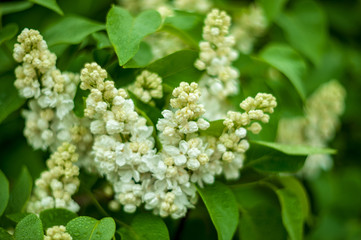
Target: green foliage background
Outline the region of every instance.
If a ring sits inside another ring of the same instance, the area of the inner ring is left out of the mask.
[[[100,193],[105,181],[82,171],[80,190],[75,198],[82,206],[79,216],[62,209],[44,211],[38,216],[25,214],[25,205],[31,193],[33,180],[44,170],[48,153],[33,150],[27,143],[23,135],[24,121],[19,112],[26,100],[20,98],[13,84],[16,64],[12,57],[12,50],[17,36],[24,27],[38,29],[58,57],[57,67],[63,71],[79,72],[84,63],[94,61],[105,67],[118,87],[128,85],[141,70],[146,69],[156,72],[163,78],[165,88],[168,93],[182,81],[198,81],[202,73],[193,68],[193,64],[198,55],[198,48],[204,16],[178,11],[174,17],[166,19],[164,26],[159,31],[160,19],[154,11],[144,12],[137,16],[132,16],[125,10],[111,6],[118,3],[111,0],[61,0],[57,1],[34,0],[30,1],[0,1],[0,148],[0,239],[41,239],[43,228],[61,224],[66,225],[74,239],[199,239],[361,239],[361,124],[360,104],[361,100],[361,0],[261,0],[257,1],[264,9],[270,24],[267,34],[258,41],[254,53],[250,56],[242,54],[234,64],[241,72],[242,93],[231,101],[236,105],[246,96],[253,96],[260,91],[272,92],[279,99],[276,114],[260,136],[251,136],[252,147],[247,154],[248,159],[239,181],[231,182],[220,179],[213,185],[198,189],[202,199],[195,209],[190,210],[186,218],[178,220],[162,219],[142,210],[133,215],[120,212],[113,213],[107,207],[108,199]],[[347,90],[346,110],[336,136],[330,147],[338,150],[334,157],[334,168],[313,180],[298,180],[293,177],[280,177],[276,172],[293,172],[300,168],[308,154],[327,150],[307,148],[288,148],[282,145],[269,143],[275,140],[278,118],[303,115],[303,102],[318,86],[334,78],[339,80]],[[171,32],[187,43],[189,48],[151,63],[150,47],[141,39],[156,31]],[[157,121],[161,111],[141,102],[132,96],[138,110],[153,124]],[[234,13],[252,1],[214,0],[214,4],[221,9]],[[267,72],[271,65],[282,73],[277,84],[266,82]],[[79,90],[75,99],[75,114],[82,116],[84,93]],[[220,122],[215,121],[205,134],[218,135]],[[14,229],[14,238],[5,229]],[[163,107],[165,102],[157,102],[157,107]],[[120,36],[119,31],[129,33]],[[119,26],[115,22],[125,23]],[[122,39],[126,35],[130,39]]]

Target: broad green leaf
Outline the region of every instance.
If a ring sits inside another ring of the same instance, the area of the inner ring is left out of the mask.
[[[235,195],[240,211],[239,233],[241,240],[263,240],[267,236],[267,240],[273,240],[286,239],[287,233],[282,223],[281,211],[277,197],[269,188],[258,184],[241,184],[231,188]]]
[[[86,106],[86,99],[89,94],[89,91],[87,90],[82,90],[79,85],[77,88],[76,95],[75,93],[74,100],[74,107],[73,111],[77,117],[82,118],[84,117],[84,110]]]
[[[191,46],[196,49],[198,49],[198,45],[202,38],[202,31],[204,16],[197,13],[193,13],[182,11],[175,11],[172,16],[166,18],[163,25],[162,30],[172,33],[176,35],[182,39]]]
[[[43,240],[44,237],[42,223],[40,219],[34,214],[29,214],[29,215],[22,219],[17,225],[15,229],[15,233],[14,235],[16,240]]]
[[[6,217],[15,223],[19,223],[22,219],[29,215],[31,213],[19,212],[17,213],[7,214]]]
[[[105,33],[101,32],[96,32],[92,34],[92,36],[95,40],[97,43],[97,48],[99,49],[108,48],[112,47],[112,46],[108,37]]]
[[[11,235],[4,229],[0,227],[0,239],[3,240],[14,240],[14,237]]]
[[[62,15],[63,15],[63,11],[61,9],[58,5],[56,1],[57,0],[30,0],[30,1],[47,8],[54,11],[59,14]]]
[[[8,24],[0,30],[0,45],[4,42],[11,39],[12,38],[17,34],[18,30],[18,25],[15,23],[11,23],[9,24]]]
[[[307,156],[311,154],[332,154],[336,152],[333,149],[321,148],[298,145],[290,145],[271,142],[259,141],[250,141],[251,146],[247,154],[246,166],[251,166],[256,169],[261,171],[282,172],[294,172],[298,170],[302,167]]]
[[[263,171],[274,172],[295,172],[302,168],[303,165],[306,158],[306,156],[289,155],[282,152],[269,146],[265,146],[256,142],[252,141],[250,148],[246,153],[247,157],[246,159],[245,166],[250,166],[257,170]]]
[[[217,137],[221,136],[225,127],[223,124],[224,120],[225,119],[221,119],[219,120],[211,121],[210,123],[210,127],[208,129],[204,130],[200,130],[200,133],[204,135],[209,135]]]
[[[204,188],[196,187],[200,195],[208,210],[209,214],[216,229],[218,234],[218,239],[224,240],[228,240],[232,239],[237,227],[239,219],[239,214],[237,204],[235,197],[230,189],[225,185],[219,182],[215,182],[214,184],[205,186]]]
[[[12,189],[11,190],[7,210],[8,213],[13,213],[22,212],[31,194],[32,184],[32,180],[31,176],[26,167],[22,167],[20,174]]]
[[[0,169],[0,172],[0,208],[0,216],[1,216],[6,208],[7,204],[8,204],[9,196],[9,183],[6,177]]]
[[[139,49],[135,56],[122,67],[127,68],[141,68],[146,66],[152,61],[153,57],[153,56],[150,45],[145,42],[141,42],[139,46]]]
[[[305,89],[303,85],[303,81],[307,70],[307,66],[301,56],[294,50],[288,46],[283,44],[278,44],[274,43],[267,46],[262,50],[259,57],[269,64],[274,67],[286,76],[291,82],[299,94],[302,99],[305,100]]]
[[[76,44],[80,43],[89,35],[93,33],[104,29],[106,27],[102,24],[79,16],[67,16],[62,18],[44,32],[43,35],[49,46],[57,44]]]
[[[135,56],[139,48],[139,44],[144,37],[150,34],[155,32],[161,24],[161,18],[158,12],[154,10],[148,10],[141,13],[135,18],[126,10],[117,6],[113,6],[109,12],[107,16],[106,24],[106,28],[111,42],[114,48],[119,60],[119,65],[122,66]]]
[[[71,220],[77,217],[77,214],[66,209],[57,208],[59,209],[53,208],[55,209],[48,209],[41,212],[39,216],[42,222],[44,230],[45,230],[51,227],[61,225],[66,226],[67,223]]]
[[[328,148],[324,148],[316,147],[301,145],[291,145],[279,143],[272,142],[258,141],[252,141],[252,144],[256,144],[275,149],[276,150],[284,153],[288,155],[305,156],[313,154],[335,154],[336,150]]]
[[[9,2],[6,2],[0,3],[0,14],[3,15],[19,12],[27,9],[33,6],[33,3],[26,1],[13,1]]]
[[[179,86],[180,82],[198,82],[200,78],[203,73],[199,71],[194,67],[194,63],[198,57],[198,52],[190,50],[182,50],[177,52],[176,52],[158,60],[146,67],[147,70],[154,72],[160,75],[163,79],[163,83],[174,88]]]
[[[279,189],[275,191],[278,196],[281,205],[283,222],[291,240],[303,240],[303,224],[304,224],[302,204],[300,200],[295,193],[287,189]]]
[[[276,21],[278,25],[282,28],[291,45],[307,57],[315,64],[316,64],[320,61],[324,51],[327,35],[327,27],[325,14],[320,6],[314,1],[294,1],[293,7],[288,11],[278,17]]]
[[[72,236],[73,240],[96,240],[100,239],[105,240],[110,240],[114,236],[115,230],[115,223],[113,219],[109,217],[104,218],[100,220],[95,219],[87,216],[82,216],[74,219],[69,222],[66,226],[67,232]]]
[[[15,79],[14,78],[16,77],[11,74],[9,75],[3,76],[1,77],[0,86],[0,123],[10,114],[22,106],[25,101],[25,99],[21,98],[13,84]]]
[[[285,176],[283,177],[279,177],[278,180],[283,186],[286,190],[292,192],[299,200],[301,204],[302,212],[303,216],[303,220],[306,221],[310,214],[310,208],[309,201],[306,190],[300,182],[300,181],[293,177],[289,176]]]
[[[169,240],[169,235],[167,227],[161,218],[152,214],[148,213],[140,213],[135,216],[131,223],[131,227],[123,227],[117,231],[121,235],[121,239],[128,240],[151,240],[155,239],[160,240]]]
[[[289,0],[260,0],[258,1],[263,9],[266,16],[269,22],[271,22],[276,18],[277,18],[283,9],[283,8],[288,1]]]

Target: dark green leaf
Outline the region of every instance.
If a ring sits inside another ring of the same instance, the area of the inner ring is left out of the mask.
[[[21,220],[17,225],[15,229],[15,233],[14,235],[16,240],[43,240],[44,237],[42,223],[40,219],[34,214],[30,214]]]
[[[223,124],[224,120],[225,119],[221,119],[219,120],[211,121],[210,123],[210,127],[208,129],[204,130],[200,130],[200,133],[203,135],[208,135],[217,137],[221,136],[225,127]]]
[[[142,111],[143,112],[147,115],[154,125],[156,125],[158,121],[158,119],[163,117],[160,110],[157,108],[143,102],[139,99],[138,98],[135,94],[128,90],[128,93],[130,97],[133,101],[137,109]]]
[[[11,235],[4,229],[0,227],[0,239],[3,240],[14,240],[14,237]]]
[[[72,236],[73,240],[96,240],[100,239],[105,240],[110,240],[114,236],[115,230],[115,223],[113,219],[109,217],[104,218],[100,220],[97,220],[93,218],[85,216],[81,216],[74,219],[69,222],[66,226],[67,232]]]
[[[92,34],[92,36],[95,40],[97,43],[97,48],[99,49],[108,48],[112,47],[112,46],[108,37],[105,33],[101,32],[96,32]]]
[[[139,46],[139,49],[135,56],[128,62],[122,67],[127,68],[140,68],[144,67],[149,64],[152,60],[153,59],[153,55],[151,49],[151,47],[145,42],[141,42]]]
[[[122,228],[117,231],[120,235],[122,239],[127,240],[152,240],[154,239],[165,240],[169,239],[169,235],[167,227],[161,218],[152,214],[148,213],[141,213],[136,215],[132,221],[131,226]]]
[[[289,0],[259,0],[259,2],[264,11],[265,14],[269,22],[271,22],[276,18],[278,17],[282,10],[284,6],[287,2]]]
[[[30,1],[47,8],[54,11],[59,14],[62,15],[63,15],[63,12],[58,5],[56,1],[57,0],[30,0]]]
[[[18,223],[24,218],[30,214],[31,213],[17,212],[19,213],[7,214],[6,216],[7,218],[16,223]]]
[[[252,141],[252,144],[256,144],[275,149],[276,150],[284,153],[288,155],[305,156],[313,154],[335,154],[336,150],[328,148],[324,148],[308,146],[300,145],[291,145],[279,143],[272,142],[258,141]]]
[[[158,12],[154,10],[148,10],[141,13],[135,18],[126,10],[117,6],[113,6],[109,12],[107,16],[106,27],[110,40],[114,48],[119,60],[119,65],[122,66],[135,56],[139,48],[139,44],[144,37],[150,34],[155,32],[161,24],[161,18]]]
[[[77,217],[77,214],[68,210],[64,209],[57,209],[53,208],[55,209],[48,209],[41,212],[39,216],[42,222],[44,230],[45,230],[51,227],[61,225],[66,226],[67,223],[71,220]]]
[[[49,46],[66,43],[67,44],[77,44],[81,42],[89,35],[93,33],[104,29],[105,27],[104,25],[94,21],[78,16],[67,16],[62,18],[44,32],[44,38],[47,42]]]
[[[224,240],[228,240],[232,239],[237,227],[239,219],[239,214],[237,204],[235,197],[230,189],[225,185],[219,182],[215,182],[214,184],[205,186],[204,188],[196,187],[208,210],[209,214],[216,229],[218,234],[218,239]]]
[[[86,106],[86,99],[89,94],[89,91],[87,90],[81,90],[80,85],[77,87],[77,91],[74,98],[74,107],[73,111],[77,117],[81,118],[84,117],[84,110]]]
[[[277,23],[284,31],[291,45],[307,57],[315,64],[319,62],[325,49],[326,37],[327,37],[326,16],[321,7],[314,1],[294,1],[294,4],[291,10],[280,15],[277,19]]]
[[[23,167],[18,178],[10,192],[10,196],[8,205],[7,210],[8,213],[12,213],[21,212],[24,210],[26,202],[27,202],[31,194],[32,184],[32,179],[26,167]]]
[[[282,222],[281,211],[277,197],[269,188],[258,184],[243,184],[232,187],[232,191],[233,191],[237,200],[240,212],[239,232],[241,240],[264,240],[266,235],[268,240],[275,240],[286,239],[287,233],[283,226]]]
[[[9,14],[22,11],[27,9],[33,6],[33,3],[26,1],[12,1],[10,2],[6,2],[0,3],[0,14],[3,15]]]
[[[283,44],[276,44],[274,43],[267,46],[261,51],[260,55],[261,59],[265,61],[285,75],[291,82],[303,100],[305,99],[305,89],[303,85],[303,81],[307,70],[307,66],[302,58],[298,53],[288,46]]]
[[[204,16],[197,13],[193,13],[181,11],[175,11],[172,16],[166,18],[163,25],[162,30],[172,33],[176,35],[182,39],[191,46],[196,49],[198,49],[198,44],[202,39],[202,31]]]
[[[146,69],[152,72],[159,74],[163,78],[163,83],[174,88],[179,86],[180,82],[198,82],[200,78],[203,73],[199,71],[194,67],[194,63],[198,57],[198,52],[190,50],[182,50],[169,55],[156,61],[149,65]]]
[[[281,205],[282,211],[282,217],[284,225],[288,232],[291,240],[303,240],[303,225],[304,221],[303,216],[302,205],[300,200],[295,193],[289,190],[285,189],[279,189],[275,191],[278,196]]]
[[[0,45],[4,42],[11,39],[12,38],[17,34],[18,30],[18,25],[14,23],[11,23],[7,25],[0,30]]]
[[[21,98],[13,84],[15,79],[14,80],[15,77],[11,74],[9,75],[3,76],[1,77],[0,86],[0,123],[10,114],[22,106],[25,101],[25,99]]]
[[[8,181],[6,177],[0,169],[0,171],[0,207],[0,216],[1,216],[6,208],[7,204],[8,204],[9,196],[9,185]]]
[[[303,165],[307,155],[314,154],[331,154],[336,152],[332,149],[312,147],[299,145],[290,145],[271,142],[257,141],[251,141],[251,147],[249,151],[247,151],[247,160],[246,165],[254,168],[258,170],[276,172],[294,172],[300,169]]]

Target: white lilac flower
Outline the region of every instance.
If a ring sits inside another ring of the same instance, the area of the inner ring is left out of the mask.
[[[137,76],[135,82],[129,88],[140,100],[146,103],[155,103],[151,100],[154,99],[158,99],[163,97],[163,93],[162,80],[160,76],[158,74],[150,72],[146,70],[145,70],[141,72],[141,74]]]
[[[242,11],[239,16],[235,17],[234,25],[230,32],[235,36],[236,42],[236,46],[240,52],[246,54],[250,54],[253,49],[255,41],[264,34],[268,26],[268,24],[263,8],[256,4],[251,4],[250,6]]]
[[[70,234],[66,232],[66,227],[62,225],[58,225],[60,226],[54,226],[50,228],[46,229],[46,235],[44,236],[44,240],[71,240],[73,239]]]
[[[235,43],[235,40],[233,36],[228,34],[231,22],[231,18],[223,11],[219,11],[218,9],[214,9],[206,16],[205,23],[203,30],[203,37],[204,41],[199,42],[200,50],[199,57],[195,63],[195,67],[200,70],[206,70],[206,73],[200,81],[201,90],[203,94],[200,101],[205,107],[207,111],[205,114],[206,119],[214,120],[219,117],[223,118],[226,112],[221,106],[227,105],[226,100],[227,97],[237,94],[239,90],[239,84],[238,80],[239,74],[238,70],[232,66],[232,62],[238,57],[238,53],[233,47]]]
[[[43,210],[51,208],[65,208],[76,213],[79,209],[79,205],[70,197],[77,191],[80,182],[78,178],[79,172],[79,168],[73,164],[78,160],[78,154],[74,152],[76,149],[74,145],[67,143],[63,143],[51,156],[47,163],[48,171],[44,171],[41,175],[39,179],[36,180],[33,194],[28,204],[27,208],[28,212],[39,213]]]

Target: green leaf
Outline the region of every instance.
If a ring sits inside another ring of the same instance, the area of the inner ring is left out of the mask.
[[[161,24],[161,18],[158,12],[154,10],[148,10],[141,13],[135,18],[126,10],[117,6],[113,6],[109,12],[107,16],[106,24],[106,28],[111,42],[114,48],[119,60],[119,65],[122,66],[135,56],[139,48],[139,44],[144,37],[150,34],[155,32]]]
[[[5,15],[22,11],[27,9],[33,6],[33,3],[26,1],[11,1],[13,2],[8,2],[0,3],[0,13],[1,15]]]
[[[172,16],[166,18],[162,27],[162,30],[172,33],[176,35],[182,39],[187,43],[194,49],[198,49],[198,45],[202,38],[202,31],[204,19],[205,17],[197,13],[193,13],[182,11],[178,11],[176,10]]]
[[[127,68],[141,68],[146,66],[152,61],[153,57],[153,56],[150,45],[145,42],[141,42],[139,48],[139,49],[135,56],[128,62],[122,67]]]
[[[240,212],[239,233],[241,240],[264,240],[266,235],[268,240],[273,240],[286,239],[287,233],[282,223],[281,211],[276,194],[268,188],[257,183],[255,184],[243,184],[232,187],[232,191],[233,191],[237,200]]]
[[[225,119],[221,119],[219,120],[211,121],[210,123],[210,127],[208,129],[204,130],[200,130],[200,133],[203,135],[208,135],[212,136],[219,137],[221,136],[225,127],[223,124],[224,120]]]
[[[9,196],[9,183],[6,177],[0,169],[0,172],[0,208],[0,216],[1,216],[6,208],[7,204],[8,204]]]
[[[246,166],[251,166],[257,170],[275,172],[293,172],[297,171],[302,167],[307,156],[311,154],[331,154],[336,152],[333,149],[321,148],[298,145],[290,145],[270,142],[258,141],[251,141],[251,146],[247,153]]]
[[[135,216],[131,223],[131,227],[125,227],[121,228],[117,231],[121,237],[122,240],[151,240],[155,239],[160,240],[169,240],[169,235],[167,227],[161,218],[152,214],[148,213],[140,213]]]
[[[4,229],[0,227],[0,239],[5,240],[14,240],[14,237],[11,235]]]
[[[16,240],[43,240],[44,237],[42,223],[40,219],[34,214],[29,214],[29,215],[22,219],[17,225],[15,229],[15,233],[14,235]]]
[[[61,225],[66,226],[67,223],[71,220],[77,217],[77,214],[66,209],[63,209],[60,208],[56,209],[48,209],[41,212],[39,216],[42,222],[44,230],[45,230],[51,227]]]
[[[314,1],[294,1],[293,7],[288,11],[278,17],[276,21],[278,25],[282,28],[285,33],[287,38],[293,47],[309,58],[315,65],[320,61],[324,51],[327,37],[327,31],[326,16],[321,7]]]
[[[58,5],[56,1],[57,0],[30,0],[30,1],[47,8],[54,11],[60,15],[62,15],[64,14],[60,7]]]
[[[92,36],[97,43],[97,48],[99,49],[108,48],[112,47],[112,46],[108,37],[105,33],[101,32],[96,32],[92,34]]]
[[[304,78],[307,70],[307,66],[301,56],[294,50],[288,46],[283,44],[272,43],[267,46],[262,50],[259,57],[269,64],[274,67],[286,76],[291,82],[299,94],[302,99],[305,100],[305,91],[303,83]]]
[[[282,176],[284,177],[279,177],[278,180],[283,186],[286,190],[292,192],[299,200],[301,204],[302,211],[303,217],[303,219],[305,222],[310,215],[310,206],[309,201],[306,190],[305,189],[301,183],[296,178],[289,176]]]
[[[22,106],[25,101],[25,99],[21,98],[13,84],[15,76],[14,77],[12,74],[4,76],[1,77],[0,86],[0,123],[9,115],[16,110]]]
[[[18,30],[18,25],[15,23],[12,23],[8,24],[0,30],[0,45],[4,42],[11,39],[17,34]]]
[[[276,195],[277,194],[281,205],[283,222],[291,240],[303,240],[303,221],[304,223],[302,207],[300,199],[296,195],[296,194],[291,191],[287,189],[280,189],[276,191]]]
[[[19,212],[17,213],[7,214],[6,217],[15,223],[19,223],[22,219],[29,215],[30,213]]]
[[[266,16],[269,22],[271,22],[276,18],[277,18],[282,11],[283,8],[288,1],[289,0],[259,0],[260,5],[263,9]]]
[[[72,236],[73,240],[99,240],[97,239],[107,240],[111,239],[114,235],[115,231],[115,223],[113,219],[109,217],[104,218],[100,220],[95,219],[87,216],[82,216],[74,219],[69,222],[66,226],[67,232]]]
[[[138,98],[135,94],[128,90],[128,93],[130,97],[133,101],[137,109],[142,111],[143,112],[147,115],[155,126],[158,121],[158,119],[163,117],[160,110],[157,108],[143,102]]]
[[[276,150],[288,155],[305,156],[313,154],[335,154],[336,150],[328,148],[324,148],[316,147],[301,145],[291,145],[279,143],[272,142],[258,141],[252,141],[252,144],[256,144],[275,149]]]
[[[245,166],[249,166],[261,171],[276,172],[295,172],[302,168],[303,165],[306,158],[306,156],[292,156],[284,153],[276,149],[266,146],[257,143],[252,141],[250,149],[246,152],[247,156]]]
[[[7,212],[10,213],[22,212],[24,209],[25,205],[29,198],[31,194],[32,184],[32,179],[30,174],[25,166],[21,168],[21,172],[10,193],[10,196],[7,209]]]
[[[174,88],[179,86],[180,82],[198,82],[200,78],[203,73],[199,71],[194,67],[194,63],[198,57],[198,52],[190,50],[182,50],[177,52],[176,52],[158,60],[149,65],[149,66],[145,68],[149,71],[154,72],[161,76],[163,80],[163,84],[165,84]]]
[[[219,182],[215,182],[214,184],[205,186],[204,188],[196,187],[199,193],[207,208],[213,223],[217,231],[218,235],[218,239],[224,240],[228,240],[232,239],[237,227],[239,219],[239,214],[237,204],[235,197],[230,189],[225,185]]]
[[[76,44],[80,43],[89,35],[93,33],[105,29],[104,25],[94,21],[78,16],[67,16],[60,19],[43,33],[44,38],[47,42],[49,46],[60,44]]]
[[[74,107],[73,111],[77,117],[82,118],[84,117],[84,110],[86,106],[86,99],[89,94],[89,91],[87,90],[82,90],[80,87],[80,83],[77,88],[76,95],[75,93],[74,100]]]

